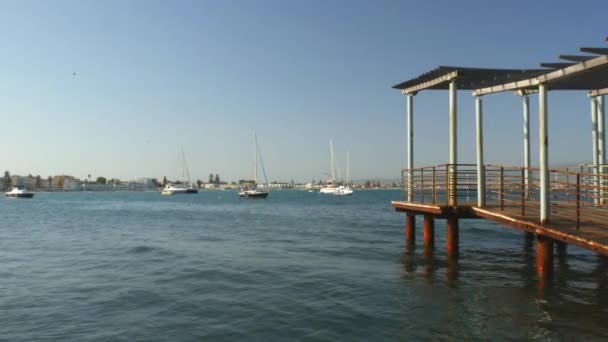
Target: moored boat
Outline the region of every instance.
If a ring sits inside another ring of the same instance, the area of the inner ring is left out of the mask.
[[[10,198],[32,198],[34,195],[34,193],[26,190],[26,189],[20,186],[16,186],[10,191],[5,193],[5,197]]]
[[[238,192],[238,196],[242,198],[259,199],[264,199],[269,196],[269,191],[266,189],[262,190],[258,188],[258,158],[261,165],[262,170],[266,184],[269,184],[265,173],[265,169],[261,157],[261,153],[257,145],[257,137],[254,132],[254,146],[253,150],[254,156],[254,177],[253,184],[246,185],[240,187]]]
[[[185,184],[172,184],[170,183],[165,186],[161,192],[161,194],[165,195],[184,194],[194,194],[198,193],[198,189],[194,187],[190,179],[189,171],[187,165],[183,148],[181,148],[181,152],[180,156],[182,167],[182,173],[186,178],[188,180],[183,183]]]
[[[194,188],[190,187],[186,187],[182,185],[179,185],[169,184],[165,186],[161,192],[161,194],[165,195],[184,194],[193,194],[198,193],[198,190]]]
[[[243,190],[239,191],[238,195],[239,197],[248,198],[266,198],[269,194],[269,192],[265,191],[255,190],[257,189],[254,189],[250,190]]]

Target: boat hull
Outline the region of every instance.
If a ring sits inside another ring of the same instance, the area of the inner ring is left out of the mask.
[[[5,197],[10,198],[32,198],[34,197],[34,193],[29,193],[15,194],[11,194],[7,193],[6,195],[5,193]]]
[[[335,194],[338,190],[338,188],[336,187],[322,187],[319,191],[320,193],[325,194]]]
[[[238,196],[242,198],[261,199],[265,199],[270,194],[267,192],[240,192],[239,191]]]
[[[170,190],[166,189],[168,190],[163,190],[162,189],[161,194],[166,195],[185,194],[194,194],[198,193],[198,190],[196,189],[184,189],[174,190]]]

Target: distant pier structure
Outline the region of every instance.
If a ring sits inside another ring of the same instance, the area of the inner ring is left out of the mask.
[[[446,219],[446,254],[451,258],[457,257],[459,250],[459,219],[482,219],[491,220],[522,231],[529,242],[536,236],[536,269],[540,281],[552,278],[554,247],[562,254],[569,243],[608,257],[608,167],[606,163],[605,105],[603,96],[608,93],[608,48],[580,48],[585,55],[560,55],[563,63],[540,63],[541,69],[495,69],[441,66],[417,77],[393,86],[406,96],[407,130],[407,169],[403,170],[404,200],[391,202],[394,210],[405,213],[405,238],[407,244],[414,245],[416,238],[415,215],[423,216],[423,237],[425,253],[434,250],[435,219]],[[592,164],[570,169],[550,169],[549,154],[550,144],[548,122],[551,118],[548,103],[549,93],[558,95],[560,90],[584,90],[590,101],[591,123],[591,135],[579,138],[591,141]],[[523,115],[523,166],[484,165],[483,100],[491,100],[491,94],[512,91],[522,103]],[[419,167],[414,165],[414,100],[417,93],[428,90],[443,90],[448,92],[449,148],[449,160],[445,164]],[[458,141],[457,130],[457,90],[471,90],[474,98],[476,113],[476,164],[459,164],[457,152]],[[533,95],[538,101],[538,138],[539,168],[530,166],[530,99]]]

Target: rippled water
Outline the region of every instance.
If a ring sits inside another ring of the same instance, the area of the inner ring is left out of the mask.
[[[401,197],[398,191],[360,191],[350,198],[295,191],[273,192],[267,200],[239,200],[234,192],[206,192],[196,195],[164,197],[157,193],[39,193],[34,200],[0,200],[0,340],[16,341],[57,340],[87,341],[92,340],[132,341],[245,340],[277,341],[294,340],[450,340],[477,339],[598,340],[608,338],[608,262],[594,254],[570,246],[567,257],[556,259],[554,286],[541,290],[535,278],[534,250],[520,232],[480,220],[461,221],[461,253],[458,262],[447,262],[444,253],[444,221],[436,221],[437,249],[433,255],[425,255],[421,249],[405,251],[403,240],[403,215],[391,211],[390,200]]]

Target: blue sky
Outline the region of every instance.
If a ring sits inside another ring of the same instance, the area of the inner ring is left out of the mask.
[[[256,130],[269,179],[305,181],[323,178],[329,167],[329,142],[331,138],[344,174],[346,150],[350,150],[351,174],[356,179],[397,177],[405,162],[405,98],[389,86],[441,65],[534,68],[541,62],[557,61],[558,54],[575,54],[580,46],[605,46],[607,2],[598,1],[575,7],[572,2],[536,1],[264,1],[107,1],[0,1],[0,29],[3,35],[0,57],[0,112],[2,123],[0,169],[22,174],[96,176],[120,178],[179,176],[178,150],[183,145],[193,177],[205,179],[209,173],[219,173],[224,179],[235,180],[252,176],[252,134]],[[591,160],[589,101],[584,92],[550,92],[550,163],[554,165]],[[509,93],[485,98],[486,162],[522,165],[522,127],[521,100]],[[422,166],[447,161],[447,93],[430,91],[415,96],[415,163]],[[459,92],[459,161],[474,162],[474,106],[469,90]],[[532,157],[535,164],[538,156],[537,100],[534,95],[532,102]]]

